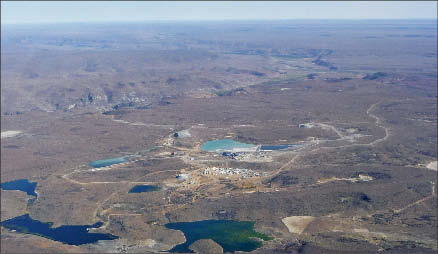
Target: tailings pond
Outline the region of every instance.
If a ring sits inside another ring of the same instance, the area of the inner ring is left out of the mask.
[[[135,186],[129,190],[129,193],[137,193],[148,192],[157,191],[161,189],[160,187],[152,185],[137,185]]]
[[[63,226],[52,228],[53,223],[45,223],[31,219],[29,215],[25,213],[25,215],[20,216],[1,222],[1,225],[6,228],[11,230],[15,230],[20,233],[36,235],[71,245],[79,245],[91,243],[94,243],[100,240],[113,240],[118,238],[118,236],[101,233],[89,233],[88,228],[98,228],[103,225],[101,222],[91,225],[83,225]]]
[[[128,161],[124,158],[126,157],[116,157],[118,158],[113,158],[101,160],[98,160],[90,162],[89,165],[95,168],[97,168],[109,166],[115,164],[123,163]]]
[[[247,221],[217,220],[204,220],[206,221],[170,223],[165,225],[169,229],[179,230],[183,232],[186,238],[186,242],[178,245],[171,249],[170,252],[187,253],[194,253],[188,247],[197,240],[202,239],[211,239],[223,247],[224,252],[244,251],[247,252],[254,250],[262,246],[262,242],[255,238],[266,240],[272,240],[272,238],[264,234],[255,231],[254,228],[255,222]]]
[[[296,149],[304,146],[300,144],[290,144],[288,145],[262,145],[260,148],[261,151],[272,151],[276,150],[291,149]]]
[[[4,190],[17,190],[25,192],[29,195],[36,197],[37,197],[37,193],[35,191],[37,184],[36,182],[30,182],[26,179],[18,179],[20,180],[9,181],[11,182],[6,182],[1,184],[1,188]]]
[[[231,139],[223,139],[221,140],[214,140],[205,142],[201,147],[202,152],[203,151],[209,152],[224,151],[233,151],[233,149],[250,148],[254,148],[254,150],[257,146],[253,144],[248,144],[235,141]]]

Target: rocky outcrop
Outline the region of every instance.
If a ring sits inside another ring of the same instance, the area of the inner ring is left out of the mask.
[[[193,250],[195,253],[212,254],[218,254],[223,253],[223,248],[218,244],[214,241],[210,239],[200,239],[189,246],[189,249]]]

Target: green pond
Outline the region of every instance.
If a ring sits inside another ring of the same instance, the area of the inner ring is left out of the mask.
[[[116,157],[118,158],[113,158],[101,160],[98,160],[90,162],[89,165],[95,168],[97,168],[109,166],[115,164],[126,162],[128,161],[124,158],[126,157]]]
[[[170,252],[187,253],[194,253],[188,247],[197,240],[202,239],[211,239],[223,247],[224,252],[244,251],[247,252],[257,249],[263,245],[259,239],[268,240],[272,240],[273,238],[261,233],[255,231],[254,228],[255,222],[249,221],[216,220],[215,220],[206,220],[202,221],[190,222],[168,223],[165,226],[170,229],[179,230],[183,232],[186,238],[186,242],[178,245],[171,249]]]
[[[161,189],[160,187],[152,185],[137,185],[130,189],[128,193],[137,193],[148,192],[157,191]]]
[[[234,149],[232,148],[251,148],[257,146],[253,144],[248,144],[235,141],[231,139],[223,139],[221,140],[214,140],[205,142],[201,147],[202,152],[203,151],[209,152],[220,151],[230,151]]]

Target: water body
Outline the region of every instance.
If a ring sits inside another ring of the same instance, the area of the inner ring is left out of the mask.
[[[291,149],[296,149],[301,147],[304,145],[298,144],[291,144],[289,145],[262,145],[260,149],[260,150],[265,151],[270,150],[270,151],[274,150]]]
[[[113,158],[101,160],[98,160],[90,162],[89,165],[95,168],[97,168],[109,166],[115,164],[126,162],[128,161],[124,158],[126,157],[116,157],[118,158]]]
[[[7,182],[1,184],[1,188],[5,190],[17,190],[25,192],[29,195],[36,197],[37,197],[37,193],[35,191],[37,184],[36,182],[30,182],[26,179],[18,179],[20,180],[16,180]]]
[[[128,193],[137,193],[148,192],[157,191],[161,189],[160,187],[152,185],[137,185],[130,189]]]
[[[53,223],[45,223],[31,219],[29,215],[25,213],[25,215],[20,216],[1,222],[1,225],[6,228],[21,233],[36,235],[71,245],[79,245],[91,243],[94,243],[100,240],[112,240],[120,238],[114,235],[101,233],[88,233],[88,228],[98,228],[103,225],[101,222],[91,225],[60,226],[56,228],[52,228]]]
[[[247,252],[254,250],[262,246],[262,242],[255,239],[253,237],[265,240],[272,240],[272,238],[264,234],[255,231],[254,228],[255,222],[247,221],[217,220],[204,220],[206,221],[189,222],[171,223],[164,225],[168,228],[182,231],[186,238],[186,242],[178,245],[171,249],[170,252],[187,253],[194,253],[188,247],[197,240],[202,239],[211,239],[223,247],[224,252],[244,251]]]
[[[231,139],[223,139],[221,140],[214,140],[205,142],[201,147],[202,152],[203,151],[209,152],[220,151],[231,151],[235,148],[254,148],[257,146],[253,144],[248,144],[235,141]]]

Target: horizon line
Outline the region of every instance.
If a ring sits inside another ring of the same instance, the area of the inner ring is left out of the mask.
[[[0,22],[2,26],[5,25],[45,25],[68,24],[78,24],[91,23],[95,24],[110,23],[145,23],[158,22],[156,23],[165,22],[230,22],[249,21],[254,22],[261,21],[265,22],[282,21],[435,21],[438,25],[438,19],[434,18],[296,18],[287,18],[285,19],[161,19],[139,20],[124,20],[100,21],[96,20],[92,21],[64,21],[58,22],[54,21],[40,22],[30,22],[8,23]]]

